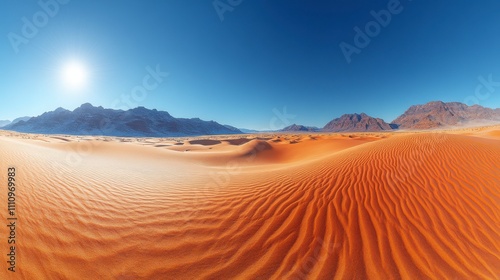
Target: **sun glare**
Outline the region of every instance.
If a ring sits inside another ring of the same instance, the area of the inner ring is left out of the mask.
[[[62,80],[65,86],[70,89],[75,90],[82,89],[86,85],[88,77],[88,73],[86,67],[81,62],[77,61],[70,61],[63,66],[62,73]]]

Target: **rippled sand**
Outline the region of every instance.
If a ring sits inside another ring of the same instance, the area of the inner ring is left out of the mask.
[[[490,279],[500,279],[500,127],[484,129],[419,133],[319,135],[265,135],[184,139],[133,139],[102,137],[48,136],[0,132],[0,170],[4,175],[9,165],[16,165],[18,186],[17,273],[7,272],[5,261],[0,267],[0,279]],[[0,231],[0,251],[6,261],[7,246],[7,229],[4,225]],[[6,192],[3,186],[0,195],[0,216],[6,222]],[[6,185],[5,175],[1,176],[1,184]]]

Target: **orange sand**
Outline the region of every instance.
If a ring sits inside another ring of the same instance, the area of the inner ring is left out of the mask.
[[[429,279],[500,279],[500,127],[484,129],[410,133],[348,134],[316,135],[300,134],[212,137],[189,139],[134,139],[103,137],[47,136],[0,132],[0,217],[6,223],[6,173],[8,165],[16,165],[18,186],[17,273],[8,272],[5,264],[7,249],[6,226],[0,227],[1,279]]]

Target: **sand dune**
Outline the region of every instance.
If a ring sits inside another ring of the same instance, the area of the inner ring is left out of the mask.
[[[497,127],[488,130],[422,133],[329,135],[279,135],[182,139],[163,139],[83,138],[68,136],[51,137],[2,132],[0,138],[0,171],[5,172],[9,164],[17,167],[19,223],[18,234],[18,270],[14,275],[5,269],[0,270],[0,279],[500,279],[500,145]],[[6,192],[0,192],[0,201],[6,201]],[[5,253],[6,242],[1,242],[0,251]],[[1,227],[0,234],[5,237],[6,227]],[[6,211],[1,210],[2,219],[6,219]]]

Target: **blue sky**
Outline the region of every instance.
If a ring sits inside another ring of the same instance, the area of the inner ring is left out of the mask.
[[[24,115],[35,116],[58,107],[73,109],[86,102],[109,108],[146,107],[167,111],[175,117],[196,117],[244,128],[269,129],[293,123],[320,126],[345,113],[362,112],[391,121],[412,105],[434,100],[472,102],[488,107],[500,108],[500,16],[500,2],[496,0],[470,1],[393,0],[387,1],[349,0],[333,1],[263,0],[241,1],[217,0],[218,13],[213,1],[160,0],[156,1],[90,1],[72,0],[65,4],[49,0],[35,1],[1,1],[0,6],[0,89],[1,104],[0,119],[12,119]],[[60,71],[71,61],[78,61],[87,71],[86,83],[78,89],[65,87]],[[369,44],[355,45],[356,26],[365,33],[367,25],[372,28]],[[358,49],[350,55],[350,64],[339,45],[343,42]],[[376,23],[372,12],[391,16],[390,22]],[[24,18],[35,26],[36,31],[23,36]],[[149,72],[158,68],[161,73],[160,79],[148,79]],[[493,85],[481,87],[480,78],[493,81]],[[283,108],[291,117],[282,120]],[[48,13],[40,3],[47,3]],[[144,79],[149,89],[144,91]]]

